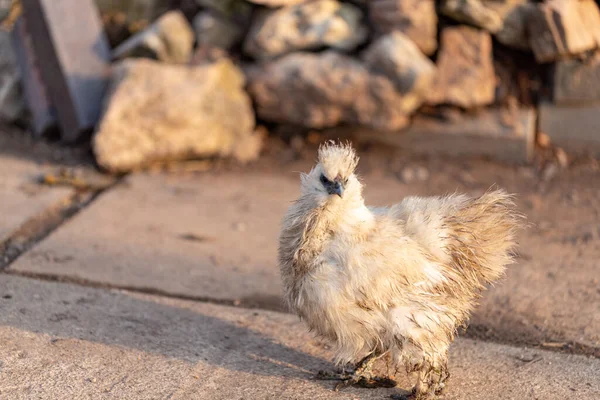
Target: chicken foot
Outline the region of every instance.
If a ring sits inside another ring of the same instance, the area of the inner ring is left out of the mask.
[[[446,383],[450,376],[446,362],[445,364],[437,368],[432,367],[427,361],[424,366],[419,371],[419,375],[417,384],[413,389],[413,395],[415,400],[425,400],[434,399],[436,395],[443,394],[447,388],[447,383]]]
[[[316,379],[321,380],[335,380],[340,381],[335,388],[335,392],[350,386],[355,385],[367,388],[386,387],[396,387],[396,382],[388,378],[382,378],[373,376],[372,369],[373,365],[380,355],[373,353],[357,363],[352,373],[348,373],[343,370],[341,373],[333,373],[325,371],[321,371],[317,374]]]

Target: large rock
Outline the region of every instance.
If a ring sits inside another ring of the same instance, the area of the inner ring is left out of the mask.
[[[270,58],[300,50],[309,50],[324,47],[329,47],[347,51],[352,50],[365,41],[368,35],[368,30],[362,23],[362,12],[353,5],[332,0],[319,0],[300,5],[262,12],[254,22],[246,39],[244,49],[246,53],[257,58]]]
[[[193,24],[196,35],[196,40],[199,46],[204,47],[206,46],[219,48],[227,50],[240,43],[244,32],[237,24],[213,12],[205,11],[197,14],[194,18]]]
[[[411,113],[422,104],[431,86],[435,73],[435,66],[418,48],[408,37],[399,31],[397,31],[381,37],[368,48],[363,55],[363,60],[371,71],[381,73],[395,83],[397,89],[404,97],[402,103],[402,110],[406,113]]]
[[[507,8],[503,16],[503,26],[494,36],[500,43],[513,48],[530,51],[531,47],[529,34],[528,23],[531,14],[535,9],[535,5],[531,3],[525,3],[521,4],[514,4]]]
[[[465,1],[457,0],[447,0],[442,3],[441,12],[457,21],[469,24],[483,29],[493,34],[504,45],[522,50],[530,50],[529,36],[527,28],[529,13],[536,6],[525,0],[469,0]]]
[[[147,29],[133,36],[114,50],[113,55],[113,59],[122,59],[130,57],[144,57],[171,63],[185,63],[190,60],[193,48],[195,36],[191,27],[182,13],[178,11],[171,11],[160,18],[151,26]]]
[[[261,118],[275,122],[292,123],[314,128],[332,127],[341,123],[360,124],[384,130],[397,130],[407,125],[408,121],[407,115],[403,110],[405,98],[392,81],[383,75],[373,73],[362,63],[354,58],[330,51],[318,54],[310,53],[294,53],[249,71],[249,92],[253,96],[258,114]]]
[[[0,119],[9,122],[14,122],[24,115],[25,109],[25,104],[21,88],[20,75],[16,64],[17,62],[15,53],[12,48],[11,37],[10,33],[4,31],[0,31]]]
[[[114,67],[111,89],[103,119],[94,138],[93,147],[99,165],[113,172],[123,172],[138,168],[155,161],[207,156],[235,156],[243,162],[256,156],[260,147],[260,139],[253,132],[255,122],[250,100],[243,89],[244,79],[242,72],[228,60],[224,59],[213,64],[194,67],[162,64],[149,60],[127,60]]]
[[[550,0],[543,3],[538,3],[529,16],[529,25],[531,46],[537,61],[542,63],[555,61],[566,56],[581,53],[588,50],[596,48],[600,45],[600,12],[594,0]]]
[[[432,90],[429,95],[428,100],[430,104],[448,104],[465,108],[469,108],[491,104],[494,100],[495,94],[495,77],[492,52],[492,41],[489,33],[473,28],[464,26],[443,29],[441,40],[441,48],[437,63],[438,67],[438,73]]]
[[[423,53],[430,55],[434,53],[437,48],[437,24],[438,20],[435,8],[435,0],[372,0],[368,2],[369,10],[369,18],[376,32],[380,34],[385,34],[397,30],[402,32],[412,39]]]
[[[508,46],[523,50],[529,50],[529,43],[526,25],[527,25],[528,13],[534,6],[525,0],[446,0],[442,3],[441,12],[445,15],[458,21],[479,27],[493,33],[500,42]]]
[[[502,28],[503,22],[501,16],[493,9],[486,6],[483,1],[477,0],[446,0],[442,2],[441,11],[444,15],[448,16],[460,22],[468,23],[482,28],[492,33],[498,32]]]

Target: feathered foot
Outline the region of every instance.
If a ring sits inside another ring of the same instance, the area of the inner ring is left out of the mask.
[[[417,384],[413,389],[413,400],[426,400],[435,399],[435,396],[443,394],[447,388],[447,381],[450,376],[446,362],[445,364],[437,368],[432,367],[429,363],[426,362],[419,371],[419,376]]]
[[[341,381],[335,386],[335,391],[338,391],[347,387],[354,385],[360,386],[365,388],[394,387],[396,386],[396,382],[388,378],[382,378],[373,376],[372,371],[372,366],[379,356],[375,354],[371,354],[359,362],[356,366],[353,373],[347,373],[343,372],[339,374],[332,373],[324,371],[320,371],[315,378],[321,380],[336,380]]]

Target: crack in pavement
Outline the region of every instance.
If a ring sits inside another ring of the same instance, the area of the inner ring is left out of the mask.
[[[95,191],[76,191],[68,200],[61,203],[55,204],[42,212],[26,221],[4,241],[0,245],[0,272],[6,269],[23,254],[47,237],[54,231],[89,205],[102,194],[119,184],[122,181],[118,180],[116,182],[104,189]]]
[[[200,302],[249,309],[259,309],[269,311],[282,312],[286,312],[283,305],[279,306],[276,303],[255,301],[252,299],[239,299],[234,300],[226,299],[221,299],[204,296],[194,296],[182,294],[176,294],[162,290],[150,287],[146,287],[110,284],[98,282],[76,277],[21,271],[6,269],[1,272],[7,275],[11,275],[51,282],[63,283],[96,289],[113,290],[131,292],[181,300]]]

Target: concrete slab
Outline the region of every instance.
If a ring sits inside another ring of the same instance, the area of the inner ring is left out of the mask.
[[[495,160],[518,164],[530,162],[534,153],[536,114],[534,109],[509,110],[491,109],[480,111],[477,115],[460,117],[455,121],[448,121],[426,116],[416,116],[408,128],[400,132],[382,132],[360,127],[349,127],[333,128],[326,131],[326,135],[333,137],[342,137],[351,136],[362,142],[376,142],[400,148],[415,154],[434,155],[442,154],[456,157],[465,156],[488,157]]]
[[[473,318],[471,327],[488,338],[500,338],[518,343],[548,343],[552,346],[587,346],[590,354],[600,355],[600,281],[598,270],[600,255],[600,186],[600,176],[597,172],[574,169],[554,179],[551,187],[542,194],[534,192],[518,194],[531,227],[521,234],[518,263],[508,269],[506,278],[485,294],[480,307]]]
[[[311,380],[316,371],[333,367],[328,362],[331,355],[324,344],[312,337],[297,318],[281,313],[242,309],[114,291],[107,291],[9,276],[0,274],[0,343],[0,397],[14,399],[98,398],[119,399],[381,399],[395,393],[405,393],[411,382],[399,373],[400,388],[374,390],[354,388],[338,393],[332,391],[333,383]],[[446,399],[597,399],[600,395],[600,360],[582,357],[459,339],[451,349],[451,387]]]
[[[40,75],[40,70],[33,49],[29,32],[24,17],[19,17],[16,22],[11,33],[12,39],[12,45],[15,52],[18,67],[21,77],[23,95],[30,115],[32,131],[38,136],[42,136],[55,127],[57,123],[56,114],[52,104],[48,97],[48,93]]]
[[[553,144],[563,148],[570,153],[584,155],[591,155],[595,157],[600,157],[600,135],[598,131],[600,105],[596,103],[577,105],[558,105],[546,102],[540,104],[539,109],[539,127],[540,131],[547,134],[550,138]]]
[[[31,161],[0,153],[0,244],[8,239],[12,233],[31,218],[41,214],[46,210],[68,200],[73,191],[66,188],[52,188],[39,186],[35,182],[36,177],[43,172],[44,168]]]
[[[299,191],[297,173],[271,173],[267,174],[257,172],[239,173],[213,173],[192,177],[138,175],[130,178],[126,184],[110,190],[13,263],[9,268],[22,273],[49,275],[61,279],[83,280],[123,288],[130,287],[192,297],[240,301],[242,305],[281,310],[280,280],[276,262],[276,249],[280,218]],[[600,292],[598,288],[597,260],[600,256],[600,225],[594,216],[600,215],[600,205],[597,201],[600,185],[597,175],[581,176],[576,171],[559,179],[555,187],[542,197],[536,193],[531,182],[521,177],[518,171],[506,168],[490,176],[489,170],[480,166],[471,169],[468,187],[457,187],[456,176],[462,173],[443,165],[426,181],[408,185],[386,176],[376,176],[376,166],[365,178],[367,204],[380,205],[393,203],[407,195],[429,195],[455,191],[481,193],[495,182],[513,192],[520,193],[518,199],[536,206],[524,209],[533,227],[522,236],[519,263],[509,268],[508,277],[486,293],[473,318],[470,333],[476,337],[529,345],[547,342],[589,346],[584,354],[600,354]],[[289,171],[306,170],[298,165]],[[361,165],[371,165],[367,156]]]
[[[299,193],[298,174],[203,174],[194,178],[171,177],[160,175],[139,175],[130,177],[125,185],[113,189],[61,227],[47,239],[25,254],[10,267],[21,272],[63,276],[121,287],[149,288],[172,294],[214,299],[235,300],[272,309],[280,309],[280,278],[277,263],[277,250],[280,221],[288,207]],[[368,196],[369,201],[382,205],[391,198],[401,198],[406,192],[391,178],[370,189]]]
[[[55,109],[63,141],[74,143],[82,139],[94,128],[100,117],[104,95],[109,82],[110,70],[110,50],[97,9],[93,0],[65,0],[58,2],[47,0],[23,0],[21,4],[28,31],[31,36],[31,43],[39,68],[40,75],[44,83],[50,100]],[[68,24],[61,23],[66,15],[72,15],[72,22]]]
[[[191,179],[146,175],[132,176],[125,185],[114,188],[59,229],[12,266],[17,271],[52,274],[114,285],[155,289],[179,295],[236,300],[271,301],[279,305],[279,273],[276,263],[276,253],[280,219],[299,188],[294,179],[278,179],[268,175],[210,175]]]

